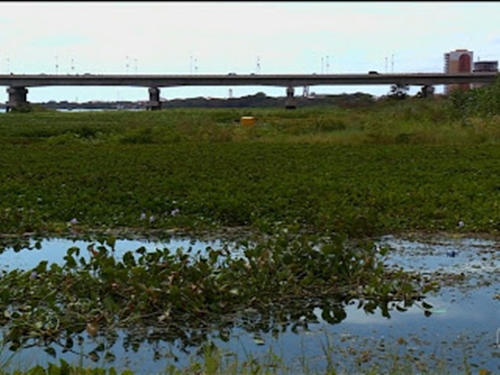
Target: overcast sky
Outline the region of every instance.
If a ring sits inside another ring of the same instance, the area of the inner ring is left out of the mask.
[[[443,53],[460,48],[474,51],[474,60],[499,60],[500,32],[498,25],[500,2],[312,2],[299,2],[0,2],[0,73],[70,73],[176,74],[279,73],[366,73],[370,70],[385,72],[443,72]],[[28,100],[35,102],[51,100],[139,100],[148,98],[147,88],[107,87],[29,88]],[[270,95],[285,95],[285,88],[253,87],[212,87],[163,88],[160,95],[168,99],[199,96],[227,97],[230,89],[235,97],[262,91]],[[317,86],[309,89],[318,93],[365,92],[380,95],[388,92],[389,86]],[[0,89],[0,101],[7,101],[6,86]],[[303,88],[296,88],[297,96]]]

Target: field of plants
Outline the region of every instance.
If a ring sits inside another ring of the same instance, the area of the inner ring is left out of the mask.
[[[375,247],[372,239],[388,234],[423,233],[446,233],[458,235],[496,236],[500,228],[500,110],[496,85],[446,98],[394,100],[390,98],[347,108],[329,107],[286,109],[176,109],[153,112],[95,112],[65,113],[49,111],[2,114],[0,120],[0,216],[1,250],[25,248],[30,239],[77,236],[92,239],[96,243],[87,249],[69,248],[63,265],[40,263],[34,270],[3,270],[0,280],[0,324],[4,327],[3,344],[11,351],[39,345],[55,358],[55,345],[70,351],[79,337],[104,335],[113,342],[113,329],[128,329],[135,341],[168,340],[187,346],[202,346],[209,326],[223,339],[250,308],[261,315],[246,330],[276,330],[276,324],[293,325],[299,316],[314,320],[312,309],[321,308],[324,320],[333,324],[344,319],[343,305],[356,300],[365,311],[403,311],[416,303],[430,315],[425,293],[439,289],[439,282],[412,273],[385,269],[383,261],[386,249]],[[243,246],[244,257],[232,256],[228,249],[213,249],[205,255],[161,249],[151,253],[139,248],[118,260],[113,257],[115,239],[132,235],[167,237],[175,233],[194,237],[208,234],[220,238],[228,233]],[[256,125],[240,125],[240,116],[255,116]],[[93,254],[89,262],[80,257],[82,250]],[[114,356],[100,348],[100,355]],[[152,332],[137,327],[154,327]]]

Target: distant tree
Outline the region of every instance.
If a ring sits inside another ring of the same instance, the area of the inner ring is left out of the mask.
[[[268,96],[263,92],[258,92],[253,96],[256,98],[267,98]]]
[[[10,112],[15,113],[23,113],[40,112],[55,111],[52,109],[47,108],[40,104],[36,103],[26,103],[20,106],[10,108]]]
[[[409,87],[409,85],[401,84],[392,84],[390,90],[388,97],[398,99],[404,99],[408,97]]]

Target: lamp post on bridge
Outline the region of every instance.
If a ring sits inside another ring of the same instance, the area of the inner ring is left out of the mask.
[[[391,73],[394,73],[394,54],[391,54]],[[388,58],[386,55],[385,60],[385,73],[388,73]]]
[[[328,55],[321,57],[321,74],[327,74],[329,71],[330,64],[329,61],[329,55]]]
[[[190,55],[190,74],[197,73],[198,69],[198,60],[196,56]]]

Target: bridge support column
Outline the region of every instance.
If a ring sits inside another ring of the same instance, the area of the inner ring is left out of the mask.
[[[296,100],[294,97],[294,87],[290,86],[286,88],[286,95],[287,95],[285,103],[285,109],[296,109]]]
[[[430,85],[424,85],[421,90],[420,93],[420,97],[425,98],[430,98],[434,96],[434,92],[435,90],[434,86]]]
[[[149,110],[160,110],[161,108],[160,93],[160,89],[156,87],[150,87],[148,91],[149,91],[149,102],[147,108]]]
[[[28,104],[27,97],[28,90],[24,87],[10,87],[8,88],[7,89],[8,97],[8,101],[6,104],[6,111],[8,112],[12,110],[13,108],[17,108],[22,106]]]

